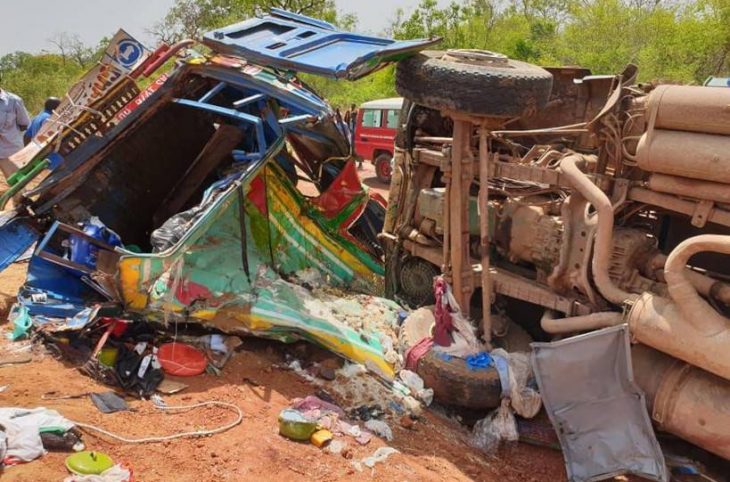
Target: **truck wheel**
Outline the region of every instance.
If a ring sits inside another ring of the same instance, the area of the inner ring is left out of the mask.
[[[427,305],[433,305],[435,302],[433,291],[434,278],[440,274],[440,270],[433,264],[421,258],[409,256],[402,263],[398,275],[398,295],[404,299],[409,306],[414,307],[419,307]]]
[[[424,380],[426,387],[434,389],[434,398],[440,403],[475,409],[488,409],[498,407],[501,399],[501,384],[497,370],[491,367],[485,370],[474,371],[468,368],[464,360],[456,357],[445,357],[430,349],[419,361],[415,371]],[[400,335],[400,345],[403,352],[424,338],[430,336],[434,320],[433,316],[428,314],[429,308],[423,308],[416,311],[407,318],[401,328]],[[529,350],[529,335],[518,325],[512,322],[505,339],[495,340],[495,344],[504,348],[508,351],[514,351],[518,347],[524,349],[526,344]]]
[[[426,51],[398,62],[396,77],[396,89],[400,95],[416,103],[440,110],[448,110],[480,115],[500,117],[519,117],[534,114],[547,103],[552,87],[552,74],[536,65],[510,59],[503,55],[487,51],[458,49],[444,52]]]
[[[382,153],[376,157],[374,163],[376,176],[379,181],[386,184],[389,184],[391,180],[392,170],[392,156],[387,153]]]

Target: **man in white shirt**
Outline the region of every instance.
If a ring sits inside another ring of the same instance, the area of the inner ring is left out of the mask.
[[[30,123],[30,118],[22,100],[19,96],[5,90],[0,85],[0,170],[6,179],[10,177],[19,168],[7,158],[21,149],[24,147],[22,132],[26,130]]]

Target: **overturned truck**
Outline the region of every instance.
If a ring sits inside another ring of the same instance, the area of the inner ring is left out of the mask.
[[[443,52],[423,52],[397,65],[397,89],[405,98],[385,225],[381,236],[386,250],[386,289],[414,306],[435,302],[428,281],[443,271],[463,312],[478,321],[481,338],[494,346],[524,344],[525,336],[542,342],[627,323],[634,344],[631,353],[636,382],[644,390],[650,414],[659,427],[730,459],[730,321],[728,317],[730,233],[729,177],[730,92],[726,89],[673,85],[637,85],[637,68],[631,65],[619,75],[597,76],[579,68],[540,68],[485,51],[458,50]],[[484,373],[466,371],[457,359],[445,359],[432,349],[420,358],[418,371],[439,399],[473,407],[497,407],[501,391],[498,370]],[[411,343],[429,334],[427,323],[407,325],[403,328]],[[606,355],[585,352],[586,358]]]
[[[18,303],[40,331],[80,329],[102,315],[173,323],[194,322],[227,332],[315,342],[390,380],[415,345],[423,349],[410,362],[442,403],[482,409],[499,406],[504,389],[498,369],[470,370],[460,356],[444,356],[438,345],[454,344],[456,333],[427,317],[410,317],[399,328],[400,306],[386,302],[350,314],[340,298],[360,292],[360,308],[381,294],[415,308],[436,304],[462,322],[462,354],[498,348],[529,351],[531,344],[628,323],[635,376],[658,427],[730,459],[730,368],[727,309],[730,299],[727,231],[730,226],[729,90],[700,87],[638,85],[633,65],[619,75],[597,76],[578,68],[543,69],[489,52],[463,50],[416,53],[437,41],[396,41],[342,33],[324,22],[276,10],[272,14],[208,33],[202,41],[211,52],[204,56],[188,50],[191,40],[150,53],[121,31],[101,63],[74,87],[42,132],[13,159],[21,166],[0,202],[16,201],[0,218],[0,270],[36,244]],[[332,108],[295,75],[295,71],[354,80],[390,62],[397,62],[397,90],[404,96],[389,203],[368,192],[358,179],[348,139],[337,129]],[[139,79],[150,76],[177,52],[187,52],[172,69],[141,90]],[[422,344],[438,331],[435,346]]]

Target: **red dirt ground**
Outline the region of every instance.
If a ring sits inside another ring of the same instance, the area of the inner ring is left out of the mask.
[[[206,374],[184,380],[191,386],[182,393],[164,397],[169,406],[208,400],[220,400],[236,404],[244,413],[244,422],[227,432],[204,438],[178,440],[157,444],[126,445],[90,434],[83,434],[87,449],[107,452],[115,461],[128,463],[133,469],[136,481],[172,481],[305,480],[444,481],[473,480],[493,482],[544,481],[566,480],[562,457],[558,451],[520,444],[504,447],[494,455],[486,455],[469,447],[466,442],[468,431],[454,420],[430,412],[411,430],[404,429],[395,421],[389,421],[396,437],[388,444],[400,451],[385,462],[362,472],[354,471],[350,460],[320,450],[312,445],[293,442],[278,435],[277,415],[294,398],[313,394],[317,388],[291,372],[271,367],[282,361],[283,353],[295,348],[248,339],[218,377]],[[109,389],[37,349],[31,363],[0,367],[0,385],[8,385],[7,390],[0,393],[0,406],[45,407],[55,409],[72,420],[91,423],[126,436],[163,435],[179,431],[219,426],[233,419],[233,415],[215,408],[208,408],[176,415],[158,412],[149,401],[127,400],[136,411],[104,415],[97,411],[88,398],[50,401],[40,399],[45,392],[55,391],[67,395]],[[67,475],[64,465],[65,453],[50,453],[34,462],[7,469],[0,475],[3,481],[60,481]],[[4,334],[8,330],[2,305],[11,304],[25,276],[25,264],[15,264],[0,275],[0,314],[5,325],[0,330],[0,357],[19,346],[6,340]],[[368,446],[359,446],[346,439],[356,461],[370,455],[386,442],[375,438]],[[366,182],[387,196],[387,189],[371,178]],[[372,173],[372,165],[366,164],[365,177]],[[258,387],[245,380],[256,380]]]

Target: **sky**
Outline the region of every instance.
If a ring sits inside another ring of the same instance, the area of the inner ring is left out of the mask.
[[[111,36],[120,26],[143,42],[150,44],[153,40],[145,30],[164,16],[175,0],[0,0],[0,15],[3,25],[0,29],[0,55],[20,50],[35,53],[55,48],[47,40],[56,33],[66,32],[78,34],[83,42],[89,45],[96,45],[103,36]],[[408,13],[418,4],[420,0],[336,0],[339,11],[356,13],[359,20],[358,31],[377,33],[390,26],[397,8],[402,8]],[[439,0],[440,5],[447,4],[447,0]]]

